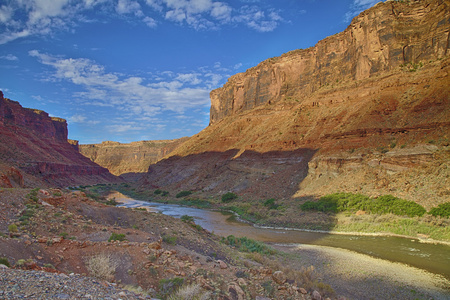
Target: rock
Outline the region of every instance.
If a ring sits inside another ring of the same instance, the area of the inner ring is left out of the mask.
[[[299,288],[300,293],[303,294],[307,294],[307,293],[306,289],[302,288]]]
[[[221,269],[227,269],[228,267],[226,263],[221,260],[218,260],[219,265]]]
[[[315,300],[322,300],[322,296],[321,295],[318,291],[314,290],[312,294],[312,299]]]
[[[3,264],[0,264],[0,269],[9,269],[9,267]]]
[[[237,284],[233,282],[228,285],[228,291],[232,300],[245,300],[245,294],[243,290]]]
[[[273,273],[272,276],[273,281],[277,283],[278,284],[284,284],[286,281],[287,280],[285,274],[281,271],[277,271]]]

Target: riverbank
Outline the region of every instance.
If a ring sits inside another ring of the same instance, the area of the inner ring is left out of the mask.
[[[249,200],[242,201],[238,199],[227,204],[214,197],[202,198],[199,192],[191,193],[186,197],[173,197],[166,191],[167,195],[162,196],[163,192],[156,194],[150,191],[144,192],[137,192],[128,186],[120,185],[114,187],[119,191],[135,199],[163,203],[175,204],[204,209],[222,210],[232,212],[240,221],[248,223],[258,227],[285,230],[296,230],[308,232],[362,236],[384,236],[408,238],[417,240],[422,243],[450,245],[450,218],[436,217],[427,214],[421,217],[409,217],[390,214],[370,214],[363,212],[350,213],[346,212],[337,214],[300,210],[301,203],[312,199],[289,199],[268,201]]]
[[[320,279],[333,287],[336,293],[346,295],[351,299],[367,299],[368,294],[374,299],[450,299],[450,281],[441,276],[399,263],[395,263],[342,249],[329,247],[311,245],[271,244],[276,249],[296,256],[300,259],[289,261],[295,269],[296,264],[309,265],[314,265],[318,273],[324,276]],[[349,288],[351,286],[358,286],[357,290]]]

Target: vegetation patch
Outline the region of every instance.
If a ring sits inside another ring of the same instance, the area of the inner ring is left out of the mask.
[[[238,198],[238,194],[237,196],[236,194],[231,192],[226,192],[228,193],[223,194],[221,198],[221,201],[225,203],[228,203]]]
[[[4,265],[8,267],[10,267],[10,264],[7,258],[3,257],[0,257],[0,264]]]
[[[124,241],[125,239],[125,234],[120,234],[113,232],[112,233],[110,237],[109,236],[108,242],[117,241]]]
[[[183,284],[184,283],[184,279],[183,278],[175,277],[176,278],[166,279],[161,279],[159,282],[159,294],[158,296],[163,299],[167,299],[168,296],[175,293]]]
[[[448,218],[450,217],[450,202],[446,202],[441,204],[436,207],[432,208],[429,212],[429,214],[434,216],[436,217],[438,216]]]
[[[186,206],[193,206],[199,208],[211,208],[211,202],[207,200],[197,199],[185,199],[178,203]]]
[[[353,212],[360,210],[376,214],[387,214],[389,213],[400,216],[406,216],[411,217],[424,215],[426,211],[424,207],[414,202],[398,198],[391,195],[386,195],[375,198],[371,198],[365,195],[348,193],[337,193],[321,197],[318,201],[307,201],[300,206],[303,211],[313,210],[318,211],[335,213],[347,211]]]
[[[176,194],[176,198],[179,198],[191,195],[192,193],[192,191],[182,191]]]
[[[270,247],[263,243],[244,237],[238,238],[232,235],[230,235],[225,238],[222,238],[221,242],[228,245],[235,247],[240,251],[243,252],[247,252],[251,253],[256,252],[262,254],[266,254],[271,255],[276,253],[276,251]]]

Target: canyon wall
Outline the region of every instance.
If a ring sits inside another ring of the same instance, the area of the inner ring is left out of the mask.
[[[211,125],[227,116],[255,108],[264,104],[272,104],[291,99],[301,102],[307,99],[315,92],[324,87],[341,83],[361,81],[395,69],[401,64],[413,69],[417,65],[440,59],[448,55],[449,43],[448,21],[449,1],[443,0],[425,0],[406,3],[396,1],[380,2],[372,8],[362,13],[353,20],[346,30],[320,41],[313,47],[303,50],[295,50],[278,57],[269,59],[243,73],[232,76],[224,86],[211,92]]]
[[[7,187],[32,187],[37,186],[41,187],[52,186],[73,186],[83,184],[89,184],[113,182],[121,182],[118,178],[109,173],[107,169],[101,167],[80,154],[76,149],[77,142],[69,143],[67,139],[68,133],[66,120],[49,116],[46,112],[28,108],[23,108],[18,102],[5,98],[0,91],[0,186]]]
[[[128,143],[123,143],[108,141],[103,142],[100,144],[89,144],[79,145],[79,152],[94,162],[108,169],[112,174],[117,175],[128,173],[142,173],[147,172],[150,165],[156,163],[175,149],[179,145],[187,140],[189,138],[179,138],[181,139],[169,140],[143,141]]]
[[[447,201],[450,196],[449,167],[450,102],[449,73],[450,0],[437,1],[425,0],[404,2],[390,1],[378,4],[356,17],[345,31],[318,42],[316,46],[305,50],[298,50],[267,60],[243,73],[232,76],[223,87],[211,92],[211,121],[209,126],[174,150],[171,157],[151,166],[147,175],[139,181],[140,189],[192,190],[205,197],[233,191],[244,197],[286,198],[291,197],[313,197],[334,192],[358,192],[370,195],[390,194],[418,202],[427,207]]]

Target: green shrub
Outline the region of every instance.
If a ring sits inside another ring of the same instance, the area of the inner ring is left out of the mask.
[[[308,201],[302,204],[300,207],[303,211],[313,210],[325,212],[330,212],[334,213],[346,211],[355,211],[362,210],[378,214],[386,214],[390,213],[401,216],[407,216],[411,217],[418,216],[422,216],[426,211],[422,206],[414,202],[398,198],[391,195],[386,195],[375,198],[370,198],[367,196],[359,194],[345,193],[336,193],[321,197],[318,201]]]
[[[231,202],[232,201],[238,198],[238,194],[237,196],[236,194],[231,192],[226,192],[228,193],[223,194],[221,198],[221,201],[225,203]]]
[[[12,224],[8,225],[8,231],[12,233],[14,233],[18,232],[18,228],[16,224]]]
[[[232,235],[230,235],[225,238],[222,238],[221,242],[234,247],[238,248],[240,251],[245,252],[251,252],[249,253],[256,252],[262,254],[274,254],[275,252],[274,250],[265,244],[245,237],[238,238]]]
[[[441,204],[436,207],[432,208],[429,213],[430,214],[436,217],[436,216],[447,217],[447,218],[450,217],[450,202],[446,202]]]
[[[156,189],[154,192],[155,195],[158,195],[162,193],[163,191],[159,189]]]
[[[175,236],[165,235],[167,236],[163,236],[163,241],[169,244],[174,245],[176,244],[177,237]]]
[[[187,196],[192,194],[192,192],[190,191],[183,191],[179,192],[177,195],[176,193],[176,198],[179,198]]]
[[[186,215],[182,215],[184,216],[180,216],[182,217],[180,218],[183,222],[190,223],[194,222],[194,218],[192,216]]]
[[[165,197],[169,195],[169,192],[167,191],[163,191],[161,195],[163,197]]]
[[[0,264],[4,265],[8,267],[10,267],[10,264],[7,258],[3,257],[0,257]]]
[[[125,239],[125,234],[120,234],[113,232],[112,233],[110,237],[109,236],[108,242],[117,241],[124,241]]]

